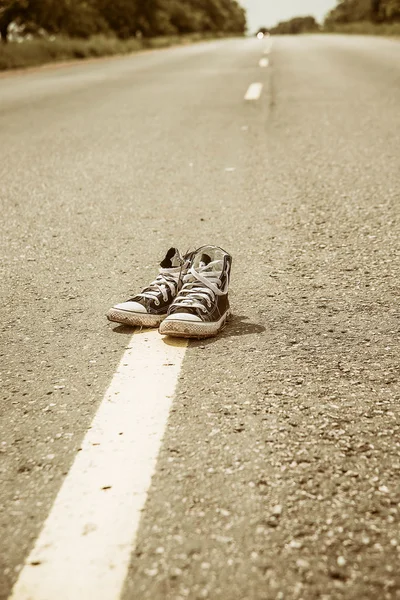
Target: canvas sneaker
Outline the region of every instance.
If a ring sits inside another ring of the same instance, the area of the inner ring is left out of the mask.
[[[159,274],[153,282],[132,298],[122,303],[114,305],[109,311],[106,316],[111,321],[133,326],[150,327],[157,327],[167,315],[168,308],[176,296],[182,284],[182,279],[190,262],[191,255],[181,256],[179,252],[176,248],[170,248],[160,265]]]
[[[159,332],[164,335],[189,338],[203,338],[215,336],[222,329],[230,315],[230,309],[228,295],[232,258],[227,252],[216,246],[203,246],[193,253],[191,263],[183,279],[183,284],[178,294],[170,306],[166,317],[160,325]]]

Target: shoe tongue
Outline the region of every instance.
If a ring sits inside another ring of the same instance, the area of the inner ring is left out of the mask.
[[[171,247],[168,251],[165,257],[161,263],[160,264],[161,268],[167,269],[170,268],[175,268],[179,267],[182,263],[182,260],[179,252],[177,248],[176,248]]]

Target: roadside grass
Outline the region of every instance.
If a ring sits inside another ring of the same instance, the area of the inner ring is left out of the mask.
[[[47,63],[106,56],[119,55],[131,53],[146,49],[158,49],[180,44],[184,44],[223,37],[219,35],[193,34],[184,36],[173,36],[144,39],[133,38],[126,40],[121,40],[115,37],[99,35],[86,40],[65,38],[59,37],[52,41],[44,39],[37,39],[19,42],[10,42],[6,44],[0,44],[0,71],[24,68],[42,65]]]
[[[388,23],[376,24],[369,22],[356,22],[354,23],[350,23],[333,25],[325,28],[323,32],[330,33],[354,34],[363,35],[373,35],[393,37],[400,37],[400,23]]]

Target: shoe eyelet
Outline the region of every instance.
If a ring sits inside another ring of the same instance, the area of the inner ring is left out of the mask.
[[[160,301],[156,299],[155,301],[155,305],[158,306],[160,305]]]

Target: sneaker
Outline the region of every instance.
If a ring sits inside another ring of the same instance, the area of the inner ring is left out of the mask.
[[[203,246],[193,253],[191,264],[183,278],[183,285],[178,294],[169,308],[167,316],[160,325],[159,332],[164,335],[189,338],[203,338],[215,336],[220,332],[230,315],[230,309],[228,297],[228,289],[231,269],[232,257],[221,248],[214,246]]]
[[[189,264],[191,255],[188,255],[182,258],[179,252],[176,248],[170,248],[167,253],[164,259],[160,264],[159,274],[155,280],[138,294],[125,302],[117,304],[110,309],[106,316],[111,321],[133,326],[150,327],[157,327],[167,315],[168,308],[176,296],[182,283],[182,276],[184,275]]]

